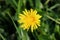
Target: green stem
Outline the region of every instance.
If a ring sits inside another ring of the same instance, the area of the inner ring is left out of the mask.
[[[45,3],[46,6],[50,1],[51,0],[47,0]]]
[[[17,7],[17,4],[15,0],[12,0],[16,7]]]
[[[47,15],[47,17],[53,21],[54,21],[59,24],[60,24],[60,22],[51,17]]]
[[[55,5],[49,8],[49,10],[51,10],[59,6],[60,6],[60,4],[55,4]]]
[[[19,38],[21,38],[20,33],[14,21],[8,11],[7,13],[11,19],[14,25],[14,26],[16,29],[19,36]]]
[[[36,40],[37,40],[37,39],[34,33],[32,33],[32,34],[35,39]]]
[[[4,40],[6,40],[1,33],[0,32],[0,37]]]

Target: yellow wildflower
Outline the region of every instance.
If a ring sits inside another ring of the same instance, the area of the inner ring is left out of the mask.
[[[19,16],[19,18],[18,22],[22,25],[21,26],[19,26],[25,30],[29,30],[30,28],[32,32],[34,32],[32,31],[38,28],[39,25],[40,27],[40,22],[41,24],[40,19],[42,16],[38,14],[37,15],[37,11],[32,9],[28,10],[25,9],[25,11],[23,11],[23,14],[19,14],[18,18]]]

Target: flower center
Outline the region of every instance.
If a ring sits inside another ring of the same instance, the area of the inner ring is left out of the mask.
[[[31,24],[30,25],[35,23],[35,18],[31,16],[27,17],[26,16],[26,20],[27,24]]]
[[[32,21],[30,22],[34,22],[35,20],[35,18],[33,17],[31,17]]]

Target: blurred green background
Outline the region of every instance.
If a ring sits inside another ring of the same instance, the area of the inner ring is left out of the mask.
[[[60,40],[60,0],[0,0],[0,40]],[[41,22],[41,26],[36,30],[34,30],[33,34],[31,31],[27,31],[20,28],[19,29],[19,25],[17,21],[18,19],[18,17],[17,17],[19,13],[20,13],[25,9],[29,10],[30,9],[32,8],[32,9],[36,9],[41,16],[42,14]]]

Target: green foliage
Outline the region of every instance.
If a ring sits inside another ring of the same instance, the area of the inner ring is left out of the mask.
[[[0,0],[0,40],[60,40],[60,0]],[[41,21],[41,25],[36,31],[35,29],[33,33],[29,31],[24,30],[20,28],[19,29],[19,25],[17,21],[18,19],[18,14],[22,12],[24,9],[28,9],[28,10],[32,8],[32,9],[36,9],[40,15],[42,15]]]

